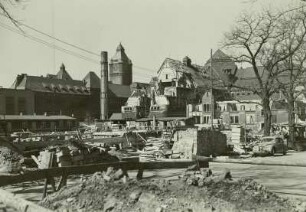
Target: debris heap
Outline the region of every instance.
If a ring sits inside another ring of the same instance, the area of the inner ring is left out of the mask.
[[[140,157],[144,160],[150,161],[154,161],[158,159],[159,158],[168,158],[171,154],[172,156],[172,151],[168,140],[166,140],[163,138],[159,138],[149,137],[146,142],[143,150],[140,155]]]
[[[293,203],[270,192],[264,187],[250,179],[231,180],[230,172],[226,171],[221,175],[214,175],[211,170],[207,169],[197,170],[188,170],[179,178],[175,180],[166,180],[162,179],[150,180],[145,179],[138,181],[130,179],[125,181],[123,180],[116,180],[113,176],[118,172],[118,176],[123,176],[122,170],[117,171],[110,169],[110,171],[95,174],[91,177],[87,179],[83,179],[80,183],[71,187],[64,187],[60,191],[49,196],[43,200],[40,204],[51,209],[63,211],[111,211],[115,212],[119,211],[162,212],[187,211],[193,212],[232,211],[299,211],[296,203]],[[107,172],[111,173],[109,176]]]

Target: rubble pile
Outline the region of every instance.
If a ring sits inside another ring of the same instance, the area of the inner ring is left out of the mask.
[[[89,179],[82,179],[79,184],[69,187],[65,187],[56,193],[52,194],[44,199],[40,204],[45,207],[55,210],[78,211],[124,211],[163,212],[186,211],[190,212],[235,211],[276,211],[280,212],[295,211],[303,211],[301,205],[280,197],[269,191],[266,188],[250,179],[231,180],[230,172],[226,171],[221,175],[214,175],[209,169],[195,170],[188,170],[179,178],[175,180],[167,180],[163,179],[149,180],[144,179],[139,181],[125,178],[122,170],[114,170],[110,168],[108,171],[94,174]],[[121,176],[116,178],[111,176]],[[120,173],[116,175],[113,173]]]
[[[52,165],[54,167],[59,167],[75,165],[79,165],[96,163],[103,162],[112,162],[119,161],[118,157],[115,156],[108,153],[109,152],[105,149],[91,146],[77,143],[72,144],[67,146],[54,146],[40,152],[40,155],[38,156],[38,160],[42,166],[39,168],[47,168],[49,163],[51,153],[54,153]]]
[[[140,155],[140,157],[144,160],[150,161],[154,161],[158,159],[159,158],[165,158],[169,157],[172,153],[169,142],[166,140],[162,138],[149,137],[146,141],[145,146],[142,151]]]

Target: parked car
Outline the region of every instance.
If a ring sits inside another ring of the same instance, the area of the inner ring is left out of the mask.
[[[281,137],[271,136],[267,136],[269,137],[262,137],[259,141],[253,148],[253,153],[258,154],[268,153],[272,155],[273,155],[276,153],[280,153],[284,155],[287,153],[287,147],[284,141]]]

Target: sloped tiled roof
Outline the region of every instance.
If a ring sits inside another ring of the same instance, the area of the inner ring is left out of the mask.
[[[86,88],[84,82],[79,80],[65,80],[53,78],[35,76],[31,76],[24,74],[20,75],[18,75],[15,81],[11,87],[11,88],[16,89],[24,89],[39,92],[47,92],[51,93],[56,92],[61,93],[74,94],[87,95],[90,93],[89,92]]]
[[[248,67],[246,68],[242,68],[238,69],[236,74],[237,80],[235,83],[235,85],[240,87],[247,88],[259,88],[258,80],[257,79],[252,67]],[[263,67],[259,67],[259,74],[263,80],[263,82],[265,82],[267,77],[266,72],[265,72]]]
[[[246,88],[260,88],[258,80],[254,72],[253,67],[246,67],[248,68],[244,68],[238,69],[238,70],[236,74],[237,80],[235,83],[236,86]],[[260,66],[258,68],[259,71],[259,75],[263,82],[263,83],[267,82],[268,74],[269,74],[268,71],[265,71],[264,67]],[[278,80],[282,83],[288,83],[290,82],[290,78],[288,74],[284,73],[283,73],[278,76]],[[273,83],[277,83],[275,80]]]

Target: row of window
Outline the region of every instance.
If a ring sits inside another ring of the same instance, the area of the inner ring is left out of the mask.
[[[196,124],[208,124],[211,123],[210,116],[203,116],[203,122],[201,123],[201,119],[200,116],[194,116],[195,125]],[[239,116],[237,115],[231,115],[230,118],[230,124],[239,124]],[[252,124],[254,123],[254,119],[253,116],[247,116],[246,119],[246,123],[248,124]]]

